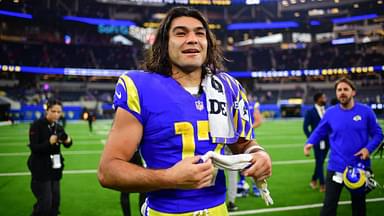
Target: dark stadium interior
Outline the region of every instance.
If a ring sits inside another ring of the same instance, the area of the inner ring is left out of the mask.
[[[331,99],[334,95],[332,82],[344,74],[345,68],[356,68],[347,75],[356,81],[359,89],[358,100],[368,104],[384,104],[383,66],[384,60],[383,5],[382,1],[351,0],[347,1],[299,1],[279,1],[262,1],[258,4],[245,6],[243,1],[232,1],[232,5],[193,5],[209,18],[210,23],[227,60],[225,68],[235,76],[240,72],[308,70],[337,69],[332,74],[322,75],[238,77],[248,91],[250,102],[258,101],[262,104],[280,104],[281,100],[300,98],[303,104],[311,104],[313,93],[322,89]],[[0,87],[3,103],[11,103],[11,111],[15,103],[21,105],[42,105],[50,96],[81,106],[89,107],[104,106],[110,109],[116,76],[79,76],[52,74],[36,71],[28,73],[12,73],[12,66],[25,66],[51,68],[74,68],[130,70],[140,67],[151,39],[149,31],[153,31],[158,24],[164,12],[179,4],[173,3],[142,1],[98,1],[92,0],[44,1],[0,1],[0,11],[17,12],[34,18],[24,18],[1,14],[0,38],[1,42],[0,55],[0,65],[2,65]],[[129,20],[135,23],[138,29],[129,26],[97,25],[65,20],[66,16],[123,20]],[[254,22],[265,23],[288,21],[298,23],[298,27],[245,29],[231,30],[227,28],[230,24]],[[352,21],[336,21],[341,18],[364,16],[368,14],[375,17]],[[335,39],[351,38],[355,39],[352,43],[336,44]],[[270,42],[268,36],[277,36],[282,38],[276,42]],[[256,43],[256,39],[266,39],[267,42]],[[124,40],[113,41],[120,35]],[[100,113],[99,118],[105,117]]]

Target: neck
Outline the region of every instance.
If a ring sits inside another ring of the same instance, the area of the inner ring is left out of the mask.
[[[353,108],[354,104],[354,98],[350,98],[352,99],[348,102],[350,103],[345,104],[341,104],[340,102],[340,107],[345,110],[348,110]]]
[[[173,70],[172,73],[172,78],[176,80],[181,86],[186,87],[195,87],[201,85],[202,73],[201,69],[193,72],[187,73],[183,72],[179,70]]]

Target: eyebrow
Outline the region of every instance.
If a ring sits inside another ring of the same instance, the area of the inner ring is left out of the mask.
[[[172,32],[176,32],[175,31],[180,29],[183,30],[189,30],[189,28],[185,26],[175,26],[172,30]],[[207,30],[202,26],[201,26],[194,28],[193,31],[198,31],[205,30],[203,31]]]

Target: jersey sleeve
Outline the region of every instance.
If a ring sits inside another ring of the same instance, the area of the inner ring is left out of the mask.
[[[143,123],[142,113],[141,106],[141,102],[138,88],[133,79],[127,74],[124,74],[119,77],[115,87],[115,92],[113,102],[113,106],[116,111],[119,107],[129,112],[133,115],[142,123]]]

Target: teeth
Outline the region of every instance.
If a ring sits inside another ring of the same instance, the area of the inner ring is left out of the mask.
[[[183,53],[197,53],[200,51],[196,50],[184,50]]]

